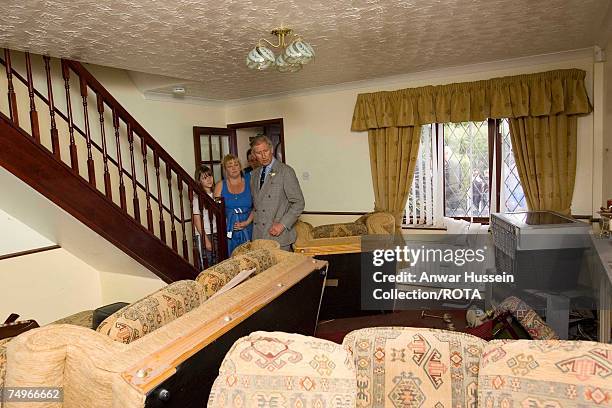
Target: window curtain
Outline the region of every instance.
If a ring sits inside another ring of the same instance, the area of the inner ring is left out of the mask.
[[[567,69],[517,76],[494,78],[489,80],[359,94],[356,103],[351,127],[352,131],[368,131],[370,140],[370,159],[373,164],[380,149],[372,149],[373,131],[390,128],[416,128],[420,125],[434,123],[482,121],[488,118],[509,118],[511,122],[511,136],[516,160],[519,166],[519,177],[527,196],[529,209],[552,209],[568,213],[574,186],[577,115],[589,114],[592,109],[584,86],[585,70]],[[396,180],[405,178],[409,188],[412,177],[412,171],[395,175]],[[376,206],[382,210],[393,210],[389,203],[377,201]],[[372,165],[375,192],[381,178]],[[549,181],[531,180],[531,176],[541,178],[543,174]],[[406,170],[415,165],[408,163],[403,163]],[[403,182],[396,181],[394,185],[403,186]]]
[[[390,127],[379,129],[371,129],[368,133],[371,169],[375,199],[375,211],[385,211],[394,215],[397,229],[401,226],[403,216],[412,181],[420,143],[420,125],[407,127]]]
[[[517,168],[529,210],[554,210],[562,213],[569,214],[574,189],[576,169],[577,117],[560,114],[547,116],[514,118],[510,119],[510,134]]]

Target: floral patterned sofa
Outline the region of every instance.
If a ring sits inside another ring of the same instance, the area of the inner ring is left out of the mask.
[[[298,221],[295,225],[297,235],[297,239],[294,245],[294,251],[310,255],[315,255],[333,253],[359,252],[361,248],[361,237],[365,235],[389,235],[393,234],[395,227],[395,219],[392,214],[384,212],[372,212],[359,217],[356,221],[348,223],[342,223],[328,224],[315,227],[306,222]]]
[[[257,332],[237,341],[226,356],[211,392],[208,407],[235,406],[253,407],[265,402],[278,406],[373,407],[429,407],[433,408],[476,407],[498,408],[507,407],[583,407],[610,406],[612,402],[612,345],[600,343],[552,340],[544,341],[526,340],[486,342],[474,336],[441,330],[398,327],[363,328],[349,333],[341,346],[325,340],[291,334]]]
[[[143,390],[140,394],[128,380],[130,368],[164,351],[179,340],[184,341],[192,336],[198,336],[198,331],[211,333],[205,342],[198,340],[193,347],[202,348],[228,331],[223,326],[235,326],[227,316],[252,316],[267,306],[265,294],[271,291],[278,294],[269,298],[275,299],[322,267],[321,263],[305,256],[276,249],[255,249],[232,257],[203,271],[196,279],[175,282],[119,310],[104,320],[96,330],[72,324],[52,324],[26,332],[12,339],[0,342],[0,386],[27,386],[64,387],[64,402],[62,407],[141,407],[146,396]],[[219,296],[209,299],[222,286],[243,270],[254,270],[254,276]],[[256,299],[258,307],[240,308],[245,299]],[[293,316],[292,320],[309,319],[316,323],[316,312],[311,316]],[[321,293],[323,278],[321,276],[317,294]],[[319,300],[313,298],[313,304],[318,307]],[[6,403],[4,407],[12,407],[11,403]],[[268,245],[258,242],[259,247]],[[287,283],[276,283],[284,279]]]

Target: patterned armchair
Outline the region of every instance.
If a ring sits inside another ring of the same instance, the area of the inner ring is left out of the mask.
[[[363,215],[353,222],[345,223],[328,224],[315,227],[306,222],[298,221],[295,225],[297,235],[297,239],[294,246],[296,252],[312,255],[328,253],[349,252],[359,252],[361,248],[361,237],[364,235],[390,235],[394,233],[395,225],[395,219],[392,214],[384,212],[374,212]]]
[[[342,408],[355,406],[355,397],[356,381],[354,365],[347,350],[338,344],[305,336],[278,332],[255,332],[236,341],[222,363],[206,406],[210,408],[233,407],[319,407]]]
[[[602,343],[569,341],[497,340],[489,343],[474,336],[441,330],[398,327],[365,328],[349,333],[343,341],[344,348],[324,340],[299,336],[299,341],[289,342],[291,334],[255,332],[254,339],[267,339],[261,347],[250,336],[238,341],[228,353],[212,391],[208,406],[220,406],[220,401],[236,406],[258,406],[258,402],[274,400],[280,406],[294,406],[295,394],[299,395],[301,406],[360,407],[488,407],[566,407],[609,406],[612,402],[612,345]],[[332,377],[309,375],[325,361],[328,368],[346,358],[346,349],[350,354],[350,362],[355,368],[345,365],[342,370],[328,371]],[[342,386],[350,384],[350,374],[354,375],[355,405],[337,395],[348,393]],[[302,356],[314,350],[325,350],[325,357],[310,357],[297,362],[291,360],[292,353]],[[335,393],[321,393],[321,385],[334,384]],[[308,388],[301,385],[311,383],[319,386]],[[255,382],[266,387],[254,387]]]
[[[485,342],[473,336],[459,333],[433,329],[389,327],[390,328],[369,328],[353,331],[345,337],[343,344],[351,350],[357,370],[357,407],[363,407],[471,407],[476,405],[479,362]]]

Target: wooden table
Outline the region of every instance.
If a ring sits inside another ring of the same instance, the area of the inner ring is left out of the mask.
[[[422,310],[408,310],[374,315],[337,319],[326,321],[320,321],[317,327],[316,336],[322,338],[340,343],[342,339],[348,332],[362,328],[391,326],[448,329],[447,324],[441,319],[430,317],[421,317]],[[441,316],[445,313],[449,313],[456,331],[461,332],[465,332],[467,325],[465,318],[466,310],[426,310],[425,314]]]

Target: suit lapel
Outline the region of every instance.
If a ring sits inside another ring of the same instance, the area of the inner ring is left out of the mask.
[[[267,191],[272,180],[272,177],[275,177],[277,170],[278,161],[275,161],[269,172],[266,175],[266,177],[263,185],[260,191]],[[262,170],[263,172],[263,167]]]

